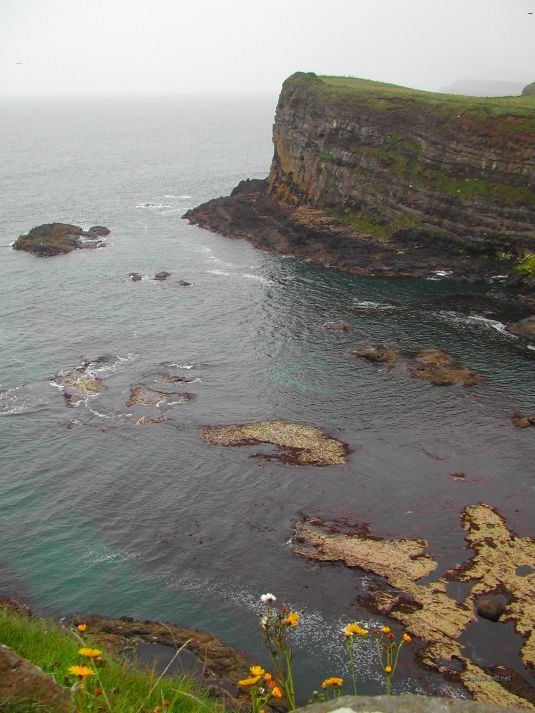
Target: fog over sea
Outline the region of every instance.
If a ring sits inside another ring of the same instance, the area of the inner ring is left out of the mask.
[[[509,419],[515,410],[535,413],[535,349],[507,333],[474,287],[459,286],[433,274],[426,280],[364,279],[291,258],[266,254],[244,241],[227,239],[187,224],[180,215],[205,200],[226,194],[244,177],[264,177],[270,168],[274,99],[153,99],[4,101],[0,107],[0,342],[2,349],[0,364],[0,592],[21,598],[38,610],[59,614],[88,611],[170,621],[206,629],[265,664],[258,623],[260,593],[269,591],[304,615],[294,638],[301,695],[319,686],[324,675],[347,675],[339,633],[348,621],[379,622],[358,600],[378,578],[337,564],[318,564],[293,554],[289,543],[295,522],[304,514],[368,524],[373,535],[427,539],[439,573],[468,558],[459,514],[466,505],[482,502],[494,505],[518,534],[535,536],[535,441],[532,430],[514,430]],[[320,468],[292,466],[251,456],[255,448],[222,448],[204,443],[200,434],[203,425],[240,423],[277,417],[315,425],[353,448],[345,465]],[[449,352],[487,378],[474,388],[435,387],[410,377],[403,365],[389,371],[355,358],[354,348],[385,342],[403,349],[433,346]],[[110,227],[108,247],[46,259],[11,250],[11,242],[34,226],[53,221]],[[164,372],[192,378],[175,390],[195,395],[192,400],[163,407],[167,422],[137,427],[140,412],[125,407],[131,384],[155,384]],[[483,664],[509,664],[533,683],[516,659],[520,643],[509,625],[480,621],[464,634],[467,654]],[[92,373],[104,379],[102,394],[70,409],[51,378],[88,360]],[[461,690],[415,665],[405,649],[393,690],[461,694]],[[365,643],[359,664],[366,692],[382,690],[373,649]],[[349,335],[321,328],[329,320],[345,320],[355,329]],[[161,284],[148,278],[162,269],[172,274]],[[126,276],[134,270],[145,278],[134,284]],[[178,278],[193,284],[179,288]]]

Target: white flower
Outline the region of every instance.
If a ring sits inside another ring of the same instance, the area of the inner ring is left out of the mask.
[[[260,620],[260,624],[262,629],[266,629],[267,627],[268,622],[268,618],[267,616],[263,616]]]
[[[275,602],[276,598],[274,594],[267,592],[269,593],[263,594],[262,594],[260,598],[262,603],[265,604],[271,604]]]

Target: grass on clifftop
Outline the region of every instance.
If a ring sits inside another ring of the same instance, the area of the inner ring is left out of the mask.
[[[319,76],[312,73],[296,72],[287,81],[291,83],[306,82],[326,100],[349,105],[366,103],[376,111],[392,109],[394,103],[398,105],[407,102],[417,102],[432,112],[465,113],[470,112],[470,116],[475,119],[503,117],[510,115],[525,117],[530,120],[528,127],[525,121],[520,125],[511,124],[511,128],[516,131],[535,127],[535,95],[500,97],[478,97],[447,94],[413,89],[397,85],[351,77]]]
[[[88,677],[75,695],[76,708],[78,712],[107,711],[121,713],[150,713],[157,711],[172,713],[220,713],[223,709],[201,692],[192,680],[185,676],[160,678],[154,672],[138,669],[130,663],[108,653],[104,650],[102,654],[102,664],[95,664],[99,680],[94,676]],[[82,644],[72,632],[57,625],[52,621],[18,614],[0,606],[0,642],[52,675],[56,682],[67,687],[77,682],[77,678],[68,672],[69,667],[83,663],[78,652],[82,646],[103,648],[99,642],[92,640],[90,632]],[[0,705],[0,711],[23,713],[44,710],[37,705],[16,703],[8,704],[2,701]],[[101,687],[106,695],[98,692]]]

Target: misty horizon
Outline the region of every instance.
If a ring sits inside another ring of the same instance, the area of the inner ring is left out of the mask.
[[[487,82],[529,84],[535,76],[535,0],[495,1],[472,0],[469,4],[454,0],[447,5],[430,0],[384,0],[380,3],[370,1],[334,0],[328,8],[316,1],[295,0],[290,6],[275,0],[254,8],[242,0],[224,3],[201,0],[193,6],[180,1],[157,0],[149,5],[142,0],[83,3],[79,1],[51,0],[45,4],[30,0],[4,0],[0,36],[0,98],[38,97],[224,95],[276,96],[284,79],[297,71],[310,71],[322,75],[353,76],[435,92],[458,82]]]

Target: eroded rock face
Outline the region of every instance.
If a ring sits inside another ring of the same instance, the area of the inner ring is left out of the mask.
[[[22,235],[14,242],[13,249],[30,252],[39,256],[49,257],[70,252],[75,249],[82,249],[104,247],[105,243],[98,239],[109,234],[109,229],[102,226],[95,226],[85,231],[80,226],[58,223],[39,225],[32,229],[26,235]]]
[[[213,200],[186,213],[184,217],[192,223],[232,237],[244,237],[262,248],[299,256],[357,274],[389,276],[428,276],[442,269],[450,278],[481,283],[495,275],[512,275],[504,287],[526,292],[526,300],[535,297],[534,285],[523,284],[524,278],[513,272],[517,257],[525,250],[535,250],[535,160],[532,149],[535,139],[535,106],[528,97],[509,106],[506,99],[480,100],[471,104],[469,99],[413,91],[377,83],[298,73],[285,80],[278,103],[273,133],[274,155],[268,180],[243,180],[230,196]]]
[[[534,706],[517,690],[509,690],[463,653],[459,636],[475,618],[475,606],[480,597],[499,591],[505,594],[506,600],[499,621],[512,621],[518,634],[525,639],[520,656],[526,666],[535,668],[535,632],[532,625],[535,615],[535,572],[532,567],[535,556],[535,540],[519,537],[509,531],[502,517],[489,505],[481,503],[464,509],[461,515],[468,546],[475,552],[470,560],[425,584],[419,581],[436,570],[437,562],[425,552],[428,544],[425,540],[389,540],[359,532],[352,534],[340,531],[335,524],[322,522],[315,518],[306,518],[296,526],[293,551],[308,558],[325,561],[342,561],[351,567],[357,567],[385,578],[394,590],[379,589],[371,593],[367,603],[379,612],[400,622],[415,636],[425,641],[427,646],[418,654],[422,663],[459,680],[480,701],[535,710]],[[448,596],[447,585],[450,580],[474,583],[464,601],[460,603]]]
[[[71,690],[59,685],[50,674],[46,674],[39,668],[20,656],[14,651],[8,647],[0,644],[0,704],[7,701],[17,704],[32,702],[41,710],[45,710],[54,713],[74,713],[74,702]]]
[[[229,426],[208,426],[203,429],[202,436],[208,443],[223,446],[245,446],[259,444],[272,444],[280,448],[278,453],[270,455],[254,454],[262,457],[278,459],[285,463],[299,465],[311,465],[324,466],[344,463],[349,450],[348,446],[340,441],[325,435],[318,429],[312,426],[291,423],[280,420],[273,420],[248,424]]]

